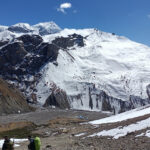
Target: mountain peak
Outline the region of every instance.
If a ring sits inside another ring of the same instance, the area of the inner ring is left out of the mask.
[[[33,26],[33,28],[37,29],[38,30],[40,35],[44,35],[56,33],[60,31],[61,31],[61,29],[57,24],[52,21],[53,22],[47,22],[39,23]]]
[[[23,34],[30,33],[39,34],[43,36],[43,35],[47,35],[59,32],[61,31],[61,29],[57,24],[52,21],[50,22],[46,22],[40,23],[33,25],[31,25],[27,23],[19,23],[9,26],[10,27],[4,26],[0,26],[0,32],[7,31],[9,31],[15,34],[18,33],[16,34],[20,33],[22,34],[23,32]]]
[[[17,33],[25,33],[32,32],[32,28],[29,24],[25,23],[18,23],[9,27],[8,28],[9,31]]]

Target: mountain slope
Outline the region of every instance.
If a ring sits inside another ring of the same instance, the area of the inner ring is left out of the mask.
[[[42,94],[42,90],[40,87],[44,88],[43,82],[54,83],[62,89],[65,90],[70,97],[70,102],[73,108],[80,109],[88,109],[91,107],[96,110],[97,109],[103,110],[102,105],[104,105],[100,98],[100,97],[104,97],[103,95],[108,95],[104,99],[111,97],[111,108],[114,107],[117,112],[119,112],[118,105],[119,100],[127,101],[131,101],[134,103],[133,108],[142,105],[142,101],[146,103],[144,99],[149,103],[147,92],[148,91],[146,87],[149,83],[149,71],[150,69],[148,63],[150,55],[150,48],[141,44],[136,43],[125,38],[106,33],[92,29],[82,30],[72,30],[66,29],[60,33],[61,36],[66,37],[70,34],[74,33],[79,34],[84,37],[84,46],[82,47],[76,46],[76,45],[68,49],[69,55],[63,49],[59,51],[59,54],[57,59],[58,67],[50,63],[48,64],[41,70],[42,74],[44,73],[43,78],[39,84],[40,94]],[[47,41],[53,39],[55,35],[50,35],[43,38]],[[121,105],[126,105],[127,108],[129,104],[125,103]],[[90,106],[90,98],[92,101],[92,106]],[[134,102],[135,99],[140,101],[138,102]],[[102,96],[101,92],[103,91],[105,92]]]
[[[32,26],[25,24],[19,24],[6,28],[0,32],[0,66],[1,70],[0,73],[5,79],[14,84],[22,90],[24,94],[28,97],[29,101],[36,101],[45,106],[53,105],[61,108],[69,108],[89,110],[98,110],[111,111],[114,113],[118,113],[148,104],[150,103],[150,87],[149,83],[150,79],[149,75],[150,71],[149,59],[150,57],[150,48],[144,45],[132,41],[124,37],[118,36],[114,34],[102,32],[96,29],[82,29],[84,30],[67,29],[61,30],[55,23],[51,22],[52,23],[42,23]],[[9,29],[14,26],[13,30]]]
[[[28,112],[32,110],[32,109],[27,103],[25,99],[20,92],[11,85],[5,82],[4,80],[0,79],[0,114],[7,113],[7,114],[10,113],[17,113]]]

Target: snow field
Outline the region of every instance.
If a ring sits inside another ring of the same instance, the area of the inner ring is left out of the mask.
[[[108,130],[104,130],[98,133],[95,133],[89,136],[89,137],[98,136],[110,136],[114,138],[115,139],[117,139],[121,137],[125,136],[129,133],[130,133],[144,129],[150,127],[150,118],[147,118],[147,119],[139,121],[135,123],[125,126],[120,126],[116,128]],[[89,123],[93,125],[97,125],[111,123],[119,122],[124,121],[130,119],[131,119],[142,116],[149,114],[150,114],[150,106],[146,106],[144,107],[138,108],[130,111],[113,116],[102,119],[89,122]],[[137,136],[144,136],[144,135],[149,137],[149,131],[147,131],[147,132]]]

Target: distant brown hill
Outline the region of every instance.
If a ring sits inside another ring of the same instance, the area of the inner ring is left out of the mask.
[[[13,113],[27,112],[32,110],[32,109],[27,103],[24,97],[16,88],[9,84],[7,82],[0,78],[0,115],[6,113],[6,114]]]

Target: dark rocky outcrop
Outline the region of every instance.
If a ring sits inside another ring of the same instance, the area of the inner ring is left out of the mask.
[[[68,108],[69,110],[70,106],[69,101],[67,96],[65,92],[63,90],[57,89],[54,91],[52,91],[52,92],[48,98],[43,106],[46,107],[51,106],[55,106],[59,108],[64,109]]]
[[[44,57],[45,60],[48,60],[52,62],[52,61],[56,61],[57,60],[58,52],[59,48],[56,46],[52,44],[42,43],[44,44],[42,44],[38,47],[39,51],[38,49],[38,54],[43,57]]]
[[[56,39],[52,41],[52,44],[46,43],[44,43],[42,37],[38,35],[30,35],[26,34],[21,36],[16,39],[12,40],[16,42],[11,42],[0,50],[0,74],[6,79],[13,80],[14,76],[14,75],[20,78],[21,78],[25,75],[32,74],[30,75],[35,75],[40,69],[40,68],[48,62],[53,62],[57,65],[57,58],[59,51],[60,48],[67,48],[75,45],[76,44],[79,46],[84,46],[84,42],[83,40],[84,38],[80,35],[74,34],[67,37],[56,38]],[[0,45],[4,45],[8,43],[8,41],[2,41],[4,42],[0,42]]]
[[[4,47],[0,50],[0,75],[1,73],[4,77],[5,79],[6,75],[6,74],[13,75],[13,74],[17,76],[23,75],[32,74],[32,75],[38,72],[41,66],[42,66],[48,61],[55,61],[57,60],[58,52],[59,48],[56,46],[52,44],[44,43],[42,43],[43,39],[39,36],[34,35],[32,36],[28,35],[24,35],[16,39],[20,41],[18,41],[10,44]]]
[[[32,36],[27,34],[22,36],[21,35],[18,39],[17,37],[18,40],[23,42],[24,44],[25,49],[29,52],[34,52],[32,51],[36,50],[36,48],[39,44],[43,42],[43,39],[38,35],[32,35]]]
[[[49,61],[50,62],[55,62],[56,65],[56,63],[59,49],[62,48],[66,49],[67,48],[75,45],[76,44],[79,46],[84,46],[83,38],[81,35],[73,34],[66,38],[67,37],[56,38],[56,39],[52,41],[52,44],[46,43],[44,43],[42,38],[38,35],[26,35],[28,34],[20,36],[16,39],[13,40],[16,42],[11,42],[11,43],[3,47],[0,51],[0,74],[1,74],[5,77],[7,76],[3,75],[9,73],[7,74],[11,75],[15,74],[17,76],[31,74],[33,75],[38,72],[41,67],[46,63]],[[5,45],[9,41],[2,41],[4,42],[0,42],[1,45]]]
[[[27,52],[24,48],[23,44],[19,42],[15,42],[15,43],[10,44],[1,49],[0,54],[1,59],[0,60],[2,60],[3,58],[4,62],[2,63],[7,64],[5,63],[12,65],[12,66],[18,64],[16,63],[20,63],[23,59],[24,57],[27,53]],[[3,66],[0,62],[0,67],[1,67]]]
[[[75,45],[82,47],[85,45],[84,42],[84,37],[80,35],[76,34],[72,34],[72,35],[67,36],[69,37],[61,37],[57,38],[51,42],[61,48],[66,49],[70,47],[73,47]]]

